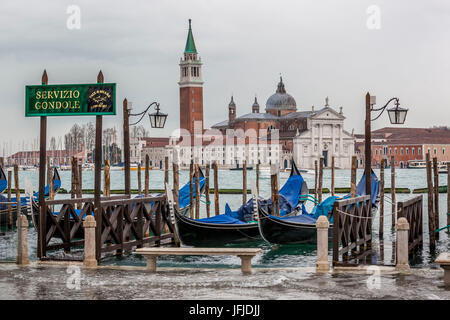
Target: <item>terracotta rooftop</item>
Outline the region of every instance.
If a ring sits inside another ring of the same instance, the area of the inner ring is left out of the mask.
[[[448,127],[426,128],[392,128],[388,127],[373,131],[372,134],[384,134],[388,143],[393,144],[450,144],[450,130]]]

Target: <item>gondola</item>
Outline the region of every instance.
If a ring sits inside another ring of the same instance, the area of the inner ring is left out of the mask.
[[[8,183],[7,179],[2,167],[0,165],[0,193],[1,193],[6,190]]]
[[[316,214],[308,214],[303,204],[302,207],[303,214],[290,217],[278,217],[270,214],[271,210],[262,204],[258,208],[258,225],[261,236],[266,242],[273,244],[313,244],[317,242],[316,231],[315,224],[319,215],[327,214],[328,219],[330,220],[329,237],[331,241],[333,229],[331,211],[334,201],[339,200],[338,197],[333,196],[326,199],[321,203],[316,206]],[[374,211],[378,206],[379,182],[374,172],[372,170],[372,207]],[[365,195],[365,178],[364,174],[357,186],[357,196]],[[349,196],[343,197],[348,198]]]
[[[232,213],[227,207],[226,213],[207,218],[199,219],[192,219],[188,217],[190,213],[190,206],[179,212],[175,211],[175,221],[179,238],[184,245],[193,246],[206,246],[225,245],[253,241],[262,241],[258,228],[258,224],[253,213],[253,207],[255,199],[251,199],[237,211]],[[309,193],[306,183],[293,162],[293,168],[289,178],[279,192],[280,199],[283,199],[281,207],[284,208],[287,214],[292,213],[294,208],[299,204],[300,195]],[[266,200],[260,199],[259,201],[270,207],[271,203],[270,199]]]
[[[190,204],[189,203],[190,184],[188,181],[179,191],[179,198],[180,208],[183,209]],[[33,224],[38,231],[39,221],[39,216],[40,212],[38,203],[34,200],[32,200],[32,210]],[[201,169],[199,168],[200,194],[204,193],[205,183],[205,177]],[[77,229],[74,238],[84,238],[84,229],[81,227]],[[61,238],[63,237],[57,229],[54,236]],[[60,221],[60,225],[63,230],[64,227],[64,216]],[[70,227],[71,229],[75,222],[73,218],[70,218]],[[52,225],[51,221],[47,220],[47,231]],[[139,195],[135,196],[135,198],[140,198],[145,197],[144,193]],[[81,212],[81,209],[75,209],[75,212],[78,216]],[[193,182],[194,198],[195,196],[195,176]],[[54,216],[58,216],[59,212],[56,211],[52,213]],[[152,204],[149,203],[147,209],[149,210]],[[155,195],[158,196],[165,195],[163,193]],[[132,211],[134,205],[131,205],[130,211]],[[95,213],[91,212],[90,214],[92,215]],[[137,217],[135,221],[137,224]],[[83,219],[86,217],[82,217]]]
[[[8,198],[4,195],[0,195],[0,225],[8,225],[8,204],[2,204],[2,202],[8,202]],[[61,186],[61,179],[58,171],[55,167],[53,177],[53,185],[54,195],[58,192]],[[29,198],[25,196],[20,198],[21,213],[27,216],[28,220],[32,221],[32,215],[28,214],[27,210],[27,206]],[[12,215],[13,223],[15,223],[17,216],[16,204],[11,204],[12,211]],[[35,192],[31,198],[34,202],[38,200],[39,196],[39,192]],[[45,188],[44,195],[46,197],[50,196],[49,195],[50,186],[48,184]],[[12,197],[10,202],[16,202],[16,197]]]

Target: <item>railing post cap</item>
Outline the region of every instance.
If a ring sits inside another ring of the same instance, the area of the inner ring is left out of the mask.
[[[321,217],[320,215],[316,222],[316,227],[319,228],[328,228],[329,226],[329,222],[327,218],[327,217],[322,215]]]
[[[397,230],[409,230],[409,224],[406,218],[404,217],[400,217],[397,221]]]
[[[92,228],[96,227],[96,223],[95,219],[92,215],[88,215],[85,219],[83,223],[83,227],[86,228]]]

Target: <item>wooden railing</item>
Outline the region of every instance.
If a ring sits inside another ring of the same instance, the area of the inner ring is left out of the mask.
[[[102,197],[100,202],[102,211],[96,228],[101,228],[98,232],[101,236],[96,238],[97,258],[100,259],[103,253],[114,251],[118,254],[133,247],[141,247],[146,243],[158,246],[164,240],[174,242],[174,227],[171,221],[167,217],[168,207],[165,195],[142,198],[130,198],[126,195],[124,196]],[[81,198],[77,199],[68,199],[45,201],[47,211],[44,231],[46,240],[44,253],[49,250],[64,249],[67,253],[72,247],[82,246],[84,242],[84,230],[82,224],[86,215],[94,215],[94,198]],[[59,239],[63,242],[49,244],[55,238]],[[82,210],[76,210],[77,204],[82,204]],[[59,211],[53,212],[55,207],[60,207]]]
[[[398,218],[402,217],[406,218],[409,224],[409,228],[408,241],[409,252],[412,253],[415,249],[420,248],[423,244],[423,197],[424,196],[420,195],[405,201],[401,201],[397,202],[398,214]]]
[[[371,252],[372,230],[372,221],[371,204],[370,196],[369,195],[334,202],[332,214],[333,218],[333,266],[342,265],[357,264],[365,259]]]
[[[118,200],[102,201],[102,224],[101,243],[96,245],[100,247],[100,252],[103,253],[116,250],[119,254],[124,250],[130,249],[133,247],[141,247],[147,243],[152,245],[159,246],[163,240],[168,239],[169,243],[174,241],[174,227],[167,214],[168,210],[166,196],[157,196],[153,197]]]

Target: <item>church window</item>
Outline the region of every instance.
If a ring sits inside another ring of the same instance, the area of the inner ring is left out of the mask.
[[[339,146],[337,143],[335,146],[335,152],[338,152],[339,150]]]
[[[306,145],[305,144],[303,150],[304,148],[304,152],[305,154],[308,153],[308,146]]]
[[[317,144],[315,144],[314,147],[314,151],[317,151]]]

